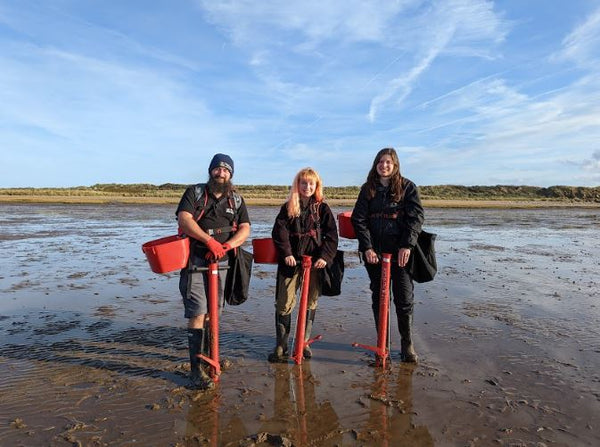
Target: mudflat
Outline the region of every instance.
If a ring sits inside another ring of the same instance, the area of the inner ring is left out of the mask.
[[[384,371],[370,366],[371,352],[352,347],[352,343],[376,344],[367,275],[356,254],[356,241],[341,239],[347,265],[341,297],[321,297],[313,331],[324,338],[312,344],[313,358],[300,364],[269,364],[265,359],[274,346],[274,317],[275,265],[254,265],[250,299],[242,305],[225,307],[221,320],[221,355],[231,361],[213,392],[200,392],[187,389],[187,342],[177,274],[153,275],[140,248],[143,242],[176,233],[173,205],[80,205],[0,203],[0,246],[3,260],[0,272],[0,445],[99,446],[258,446],[265,445],[338,446],[406,445],[423,446],[600,446],[600,310],[597,296],[600,278],[600,242],[597,237],[600,218],[597,209],[575,208],[518,209],[426,209],[426,229],[437,234],[439,273],[433,282],[415,285],[415,345],[421,359],[416,367],[400,363],[398,327],[392,317],[392,368]],[[268,237],[277,208],[252,206],[253,238]]]

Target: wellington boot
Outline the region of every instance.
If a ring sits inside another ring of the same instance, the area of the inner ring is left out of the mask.
[[[209,375],[205,371],[203,366],[199,366],[197,370],[191,372],[190,379],[192,389],[201,390],[209,390],[215,388],[215,384]]]
[[[314,321],[316,310],[312,310],[308,309],[306,317],[305,336],[305,342],[308,342],[310,339]],[[312,358],[312,351],[309,345],[305,345],[303,349],[303,356],[306,360]]]
[[[414,347],[412,343],[406,344],[405,346],[405,344],[401,342],[401,350],[402,362],[409,363],[417,363],[418,361],[418,356],[414,349]]]
[[[289,360],[289,355],[286,351],[285,353],[282,346],[276,346],[276,347],[273,352],[269,354],[268,359],[269,363],[285,363]]]
[[[303,358],[308,360],[312,358],[312,351],[309,345],[305,345],[303,349]]]
[[[285,315],[275,314],[276,338],[276,346],[273,352],[268,357],[268,361],[272,363],[286,363],[289,357],[288,348],[288,342],[291,326],[291,314]]]
[[[412,315],[402,315],[398,317],[398,324],[399,330],[401,337],[401,358],[402,362],[409,363],[418,363],[418,356],[414,348],[412,340],[412,323],[413,319]]]
[[[203,364],[204,362],[197,356],[203,352],[204,342],[204,329],[188,329],[188,339],[190,362],[190,388],[200,390],[206,390],[214,388],[215,384],[205,370]]]

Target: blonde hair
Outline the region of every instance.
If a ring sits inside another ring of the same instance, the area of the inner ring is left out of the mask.
[[[315,191],[313,195],[314,199],[318,202],[323,201],[323,188],[322,181],[317,171],[309,167],[307,167],[302,169],[297,173],[291,186],[290,192],[288,197],[287,204],[288,217],[291,218],[300,216],[300,203],[299,186],[301,181],[306,179],[314,181],[316,184]]]

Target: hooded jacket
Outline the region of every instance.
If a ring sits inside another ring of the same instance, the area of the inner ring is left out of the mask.
[[[389,253],[396,257],[400,248],[413,248],[416,244],[424,219],[424,213],[417,187],[410,179],[402,178],[402,185],[404,192],[402,198],[397,203],[391,200],[389,188],[378,183],[374,197],[369,200],[367,185],[363,184],[353,210],[351,219],[359,244],[359,251],[364,252],[369,249],[374,249],[378,254]]]
[[[272,237],[279,254],[279,266],[285,268],[284,258],[288,256],[299,258],[303,255],[311,256],[315,260],[322,257],[330,266],[337,251],[338,239],[337,226],[332,212],[329,206],[323,202],[318,203],[311,197],[308,206],[302,209],[299,217],[289,218],[287,214],[287,203],[283,204],[275,221],[272,231]]]

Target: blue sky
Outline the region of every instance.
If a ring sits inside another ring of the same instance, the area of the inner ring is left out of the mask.
[[[596,0],[478,0],[400,1],[319,0],[289,1],[115,0],[0,0],[0,187],[60,187],[106,183],[192,183],[206,180],[208,163],[215,151],[230,154],[236,163],[234,181],[239,184],[289,184],[298,169],[310,165],[319,171],[326,185],[359,185],[364,181],[377,150],[391,145],[399,151],[402,173],[420,185],[600,185],[600,2]]]

